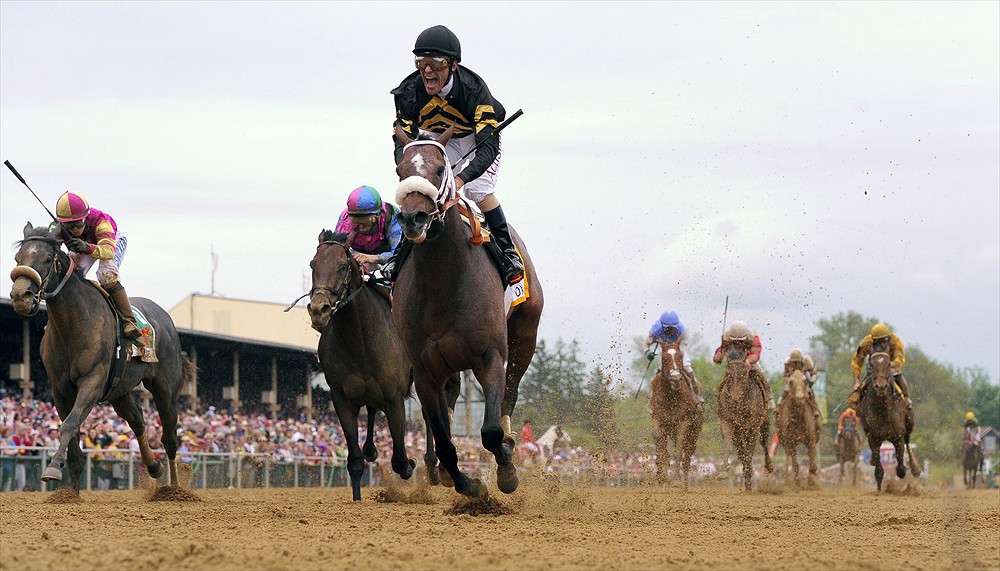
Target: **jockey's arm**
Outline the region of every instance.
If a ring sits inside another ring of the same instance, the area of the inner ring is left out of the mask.
[[[901,374],[903,366],[905,362],[905,354],[903,342],[900,338],[891,334],[890,339],[891,344],[890,349],[890,355],[892,359],[891,367],[895,374]]]
[[[853,356],[851,364],[853,375],[856,383],[860,379],[864,363],[866,358],[870,352],[871,343],[870,336],[867,336],[861,343]]]
[[[747,355],[746,361],[749,366],[758,362],[761,356],[762,350],[762,345],[759,336],[755,335],[754,336],[751,348]]]

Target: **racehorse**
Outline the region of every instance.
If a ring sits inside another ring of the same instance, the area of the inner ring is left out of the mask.
[[[980,443],[972,438],[972,431],[977,429],[965,429],[965,437],[963,442],[962,455],[963,471],[965,486],[975,488],[977,473],[981,472],[984,459],[984,454]],[[983,482],[985,485],[985,476],[983,476]]]
[[[854,418],[850,417],[845,417],[842,431],[836,444],[836,450],[837,460],[840,466],[840,470],[838,483],[842,483],[845,469],[845,466],[849,461],[852,465],[852,485],[856,485],[858,473],[858,464],[861,447],[861,437],[857,430],[856,422]]]
[[[750,491],[752,487],[752,463],[755,446],[758,439],[764,451],[765,468],[768,473],[773,473],[772,459],[768,453],[768,443],[771,429],[769,413],[764,393],[757,381],[750,377],[750,367],[744,362],[750,349],[749,343],[733,342],[730,347],[727,356],[726,373],[717,390],[718,414],[724,435],[728,434],[743,466],[743,482],[746,490]]]
[[[517,474],[511,458],[515,443],[509,422],[516,403],[519,384],[533,356],[543,299],[537,275],[520,236],[510,227],[511,236],[523,259],[530,296],[505,316],[503,284],[487,250],[470,244],[471,230],[462,220],[457,209],[451,209],[458,201],[449,161],[444,146],[453,133],[452,127],[436,140],[412,140],[398,127],[395,135],[405,146],[396,170],[401,182],[397,193],[404,236],[414,243],[409,259],[402,267],[394,285],[394,320],[412,365],[415,386],[433,435],[442,466],[448,470],[458,492],[472,497],[487,493],[479,479],[470,479],[460,472],[447,414],[444,386],[449,376],[464,369],[471,369],[484,392],[485,412],[481,433],[483,447],[492,452],[497,463],[497,485],[502,492],[511,493],[517,488]]]
[[[815,485],[818,473],[817,456],[817,448],[819,433],[808,397],[807,380],[805,374],[800,370],[795,370],[788,376],[789,390],[777,410],[775,421],[776,431],[788,459],[786,464],[785,475],[787,480],[789,470],[793,471],[795,484],[799,484],[799,467],[797,457],[797,446],[802,445],[807,446],[809,463],[810,484]]]
[[[16,313],[27,316],[36,314],[43,299],[46,303],[48,321],[41,343],[41,358],[51,383],[55,405],[62,422],[59,432],[59,447],[40,477],[44,481],[63,481],[63,467],[68,465],[71,489],[79,491],[85,457],[79,445],[80,426],[98,401],[108,401],[131,428],[139,445],[141,461],[153,478],[159,478],[163,471],[162,463],[154,457],[146,436],[143,414],[135,402],[132,392],[140,382],[151,393],[163,427],[162,441],[169,464],[169,485],[175,486],[179,483],[175,455],[179,443],[177,435],[177,398],[182,382],[193,374],[194,366],[182,353],[178,334],[170,317],[160,306],[145,298],[132,297],[130,302],[144,314],[155,332],[155,349],[159,362],[148,363],[132,358],[124,367],[119,385],[111,386],[109,379],[115,357],[119,326],[115,314],[99,289],[84,278],[66,253],[60,249],[61,242],[45,227],[33,228],[30,222],[25,226],[15,259],[17,266],[11,271],[12,287],[10,296]]]
[[[686,377],[687,373],[683,366],[684,355],[679,342],[672,344],[663,344],[661,354],[661,366],[651,381],[650,403],[654,437],[657,453],[657,477],[660,482],[666,481],[669,458],[669,441],[673,441],[675,455],[679,456],[684,488],[688,489],[691,458],[695,451],[704,420],[704,413]]]
[[[905,478],[906,470],[903,448],[909,456],[910,467],[916,477],[921,473],[908,442],[914,426],[914,412],[908,408],[898,389],[894,387],[889,354],[884,352],[875,352],[869,358],[869,366],[872,378],[863,390],[858,413],[872,454],[871,462],[875,469],[877,488],[881,492],[884,473],[880,457],[880,448],[883,441],[888,441],[894,446],[897,462],[896,474],[898,478]]]
[[[392,469],[403,479],[410,479],[416,462],[407,458],[405,446],[405,401],[410,389],[410,367],[392,323],[390,304],[386,298],[364,284],[362,269],[349,250],[355,234],[346,235],[324,230],[318,236],[319,243],[310,265],[312,272],[312,286],[307,310],[313,328],[321,333],[318,348],[318,356],[330,389],[331,400],[342,426],[348,450],[347,467],[350,477],[354,502],[361,499],[360,487],[365,461],[374,462],[378,456],[374,440],[374,426],[378,410],[384,410],[393,442]],[[363,451],[358,442],[358,415],[362,405],[368,409],[367,437]]]

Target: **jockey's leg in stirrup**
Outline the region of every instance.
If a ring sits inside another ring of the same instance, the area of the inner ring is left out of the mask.
[[[861,393],[867,385],[872,380],[872,375],[870,370],[867,370],[862,378],[855,378],[855,387],[850,395],[846,398],[847,406],[857,411]]]
[[[684,353],[682,366],[686,375],[689,385],[695,396],[696,400],[700,406],[704,405],[704,388],[698,380],[696,376],[687,353]]]
[[[760,385],[767,403],[768,409],[772,411],[776,408],[769,384],[766,375],[758,363],[753,363],[750,367],[750,374],[755,377]]]

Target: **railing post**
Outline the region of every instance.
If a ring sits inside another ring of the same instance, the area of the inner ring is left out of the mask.
[[[270,474],[270,459],[269,455],[265,454],[264,457],[264,487],[266,488],[270,487],[270,482],[269,478]]]
[[[201,453],[202,480],[202,488],[203,490],[208,488],[207,477],[207,462],[208,458],[205,453]]]
[[[319,463],[319,476],[320,487],[325,487],[325,465],[326,461],[325,458],[322,458]]]
[[[236,488],[239,489],[242,487],[242,454],[238,453],[236,455]]]
[[[299,456],[294,456],[293,459],[293,487],[298,489],[299,485]]]
[[[84,451],[85,453],[86,481],[86,488],[88,491],[92,490],[92,462],[91,451],[88,449]]]
[[[130,448],[128,458],[128,490],[133,490],[134,486],[134,478],[133,474],[134,468],[134,452]]]

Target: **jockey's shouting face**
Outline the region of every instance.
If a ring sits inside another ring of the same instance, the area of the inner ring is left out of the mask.
[[[433,96],[438,94],[447,83],[451,72],[457,69],[458,62],[444,55],[419,55],[415,57],[415,65],[420,73],[427,94]]]

